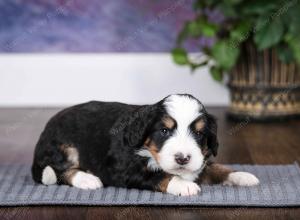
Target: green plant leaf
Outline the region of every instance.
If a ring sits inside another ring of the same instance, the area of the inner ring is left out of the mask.
[[[225,69],[226,70],[230,70],[235,64],[237,60],[239,53],[239,48],[237,47],[232,47],[230,43],[229,42],[225,40],[221,40],[214,45],[212,49],[212,55],[215,60],[220,67]]]
[[[285,38],[285,40],[288,44],[293,52],[293,55],[296,61],[300,64],[300,41],[299,37],[295,37],[291,35],[287,35]]]
[[[204,21],[201,25],[201,31],[203,35],[207,37],[211,37],[215,36],[218,29],[218,27],[216,25],[205,22]]]
[[[251,15],[255,14],[260,15],[258,14],[265,15],[269,13],[273,10],[277,9],[278,6],[278,2],[274,1],[266,0],[258,0],[254,1],[247,1],[243,4],[243,8],[241,9],[241,13],[245,15]]]
[[[186,28],[189,35],[189,36],[194,37],[198,37],[201,35],[203,35],[209,37],[215,36],[216,32],[217,32],[218,28],[215,24],[208,23],[206,20],[202,19],[198,19],[198,20],[190,22],[187,23]]]
[[[284,29],[282,21],[278,18],[274,20],[263,20],[265,19],[269,19],[264,16],[260,18],[258,22],[256,27],[258,28],[255,33],[254,40],[259,50],[262,50],[270,47],[276,44],[281,40],[283,35]]]
[[[188,60],[187,51],[186,53],[185,49],[181,48],[176,48],[172,50],[172,55],[174,62],[180,65],[184,65],[188,64]]]
[[[210,69],[211,76],[212,76],[214,80],[221,82],[223,79],[223,73],[221,69],[215,66],[212,66]]]
[[[230,37],[232,41],[237,41],[242,42],[246,40],[249,37],[251,29],[251,25],[250,22],[246,21],[240,21],[230,32]]]
[[[294,57],[293,55],[293,51],[287,46],[289,45],[281,45],[276,48],[277,49],[277,53],[280,60],[285,63],[289,63],[293,61]]]
[[[187,24],[187,28],[186,26],[188,34],[193,37],[197,37],[201,35],[201,27],[199,23],[200,22],[194,21],[189,22]]]
[[[283,14],[281,15],[284,23],[287,28],[289,33],[295,36],[299,36],[300,34],[300,15],[299,17],[300,9],[300,2],[298,1],[291,1],[289,6]]]

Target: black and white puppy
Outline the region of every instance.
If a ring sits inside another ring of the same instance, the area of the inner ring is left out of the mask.
[[[207,161],[211,155],[216,156],[218,146],[216,121],[205,109],[201,102],[190,95],[180,94],[178,95],[171,95],[152,105],[130,105],[113,102],[103,102],[93,101],[68,108],[56,114],[47,124],[36,146],[32,168],[33,179],[46,185],[53,184],[67,184],[84,189],[95,189],[105,186],[110,186],[145,189],[164,192],[184,196],[197,194],[200,190],[199,183],[221,183],[231,185],[251,186],[259,183],[258,179],[250,173],[233,171],[221,165]]]

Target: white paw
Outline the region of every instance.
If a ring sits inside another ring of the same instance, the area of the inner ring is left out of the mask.
[[[102,187],[103,185],[100,179],[97,177],[91,174],[83,172],[84,171],[78,171],[73,177],[71,181],[72,185],[79,188],[84,189],[96,189]]]
[[[174,195],[187,196],[195,195],[199,193],[201,190],[199,186],[196,183],[179,178],[181,177],[176,176],[174,177],[173,177],[169,183],[167,188],[167,192]]]
[[[258,185],[259,183],[259,181],[257,177],[250,173],[246,172],[233,172],[229,174],[227,180],[222,184],[231,186],[233,185],[242,186],[251,186]]]
[[[51,166],[46,166],[43,171],[42,173],[42,177],[41,182],[45,185],[51,185],[56,183],[57,181],[57,177],[55,173],[55,172]]]

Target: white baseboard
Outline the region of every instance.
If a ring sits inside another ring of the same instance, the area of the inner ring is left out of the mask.
[[[212,80],[206,68],[201,69],[192,74],[187,67],[181,67],[174,64],[169,54],[165,53],[145,54],[136,53],[112,54],[101,53],[103,54],[14,54],[10,55],[0,54],[0,106],[10,106],[14,107],[23,106],[63,106],[93,100],[116,101],[131,103],[154,103],[169,94],[178,93],[189,93],[194,95],[205,104],[210,105],[227,105],[229,101],[228,92],[225,86]]]

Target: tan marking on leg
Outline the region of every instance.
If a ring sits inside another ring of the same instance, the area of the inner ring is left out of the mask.
[[[62,175],[62,181],[67,184],[72,185],[72,179],[77,172],[80,171],[79,166],[79,157],[78,150],[71,144],[64,144],[60,146],[60,149],[66,157],[67,159],[68,166]]]
[[[79,170],[77,169],[69,169],[63,173],[63,179],[65,183],[72,185],[72,179],[74,176]]]
[[[71,163],[71,167],[69,168],[78,168],[79,166],[79,157],[78,150],[73,146],[75,145],[69,144],[64,144],[60,146],[60,148],[67,157],[68,161],[69,162]]]
[[[78,167],[79,165],[79,156],[78,152],[76,148],[67,148],[66,151],[66,153],[68,157],[68,161],[72,163],[74,167],[75,166]]]
[[[158,188],[156,189],[162,192],[166,192],[167,190],[168,185],[172,177],[172,175],[166,175],[166,176],[159,184],[156,188]]]
[[[66,148],[74,147],[74,145],[72,144],[64,144],[60,145],[60,150],[64,151]]]
[[[233,170],[225,166],[219,164],[213,163],[208,163],[208,164],[200,175],[198,181],[197,181],[200,185],[201,183],[214,184],[218,184],[224,182],[226,179],[227,181],[228,176]]]

